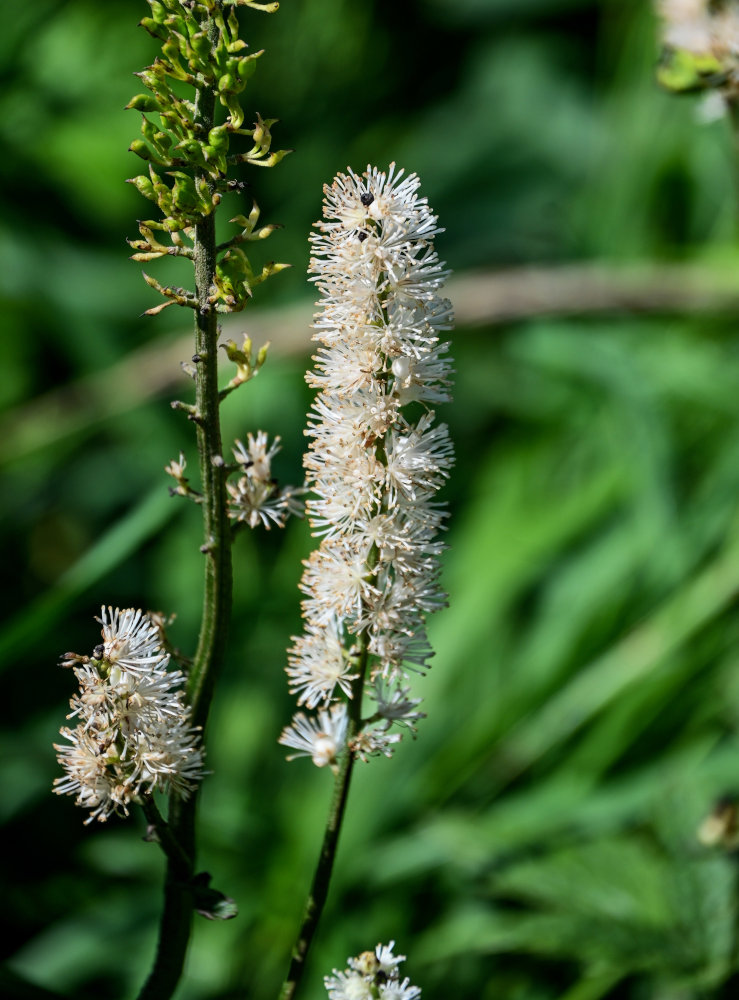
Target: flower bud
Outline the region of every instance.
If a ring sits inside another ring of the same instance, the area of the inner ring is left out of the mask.
[[[144,112],[156,112],[160,110],[160,105],[158,100],[152,95],[142,93],[134,96],[124,109],[129,109],[138,110]]]

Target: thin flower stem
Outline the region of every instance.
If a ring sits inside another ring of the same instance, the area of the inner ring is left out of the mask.
[[[358,660],[358,674],[352,686],[352,698],[349,704],[349,717],[345,746],[340,758],[332,798],[320,853],[307,899],[301,924],[291,955],[290,967],[279,996],[279,1000],[294,1000],[302,979],[308,953],[325,905],[337,850],[339,837],[345,811],[355,759],[354,753],[350,748],[352,739],[360,730],[362,698],[368,655],[367,645],[363,641]]]
[[[338,772],[336,776],[333,795],[320,853],[305,907],[301,926],[292,951],[289,969],[280,993],[280,1000],[291,1000],[295,997],[303,975],[307,956],[325,905],[337,850],[339,837],[348,795],[354,762],[354,754],[346,747],[340,759]]]
[[[193,724],[205,729],[216,676],[224,657],[230,618],[232,586],[231,535],[227,511],[219,410],[217,350],[217,314],[209,300],[216,270],[216,245],[214,213],[202,217],[195,228],[194,264],[198,304],[195,314],[195,353],[200,357],[196,369],[196,426],[203,496],[201,507],[203,514],[205,569],[203,608],[198,646],[187,684],[187,696],[192,709]],[[181,976],[190,935],[194,900],[188,884],[193,877],[196,852],[195,823],[198,796],[195,792],[187,801],[171,797],[168,827],[189,863],[183,864],[183,857],[169,856],[165,881],[165,897],[156,959],[150,975],[138,1000],[169,1000]],[[215,96],[212,89],[201,86],[196,95],[195,123],[205,135],[213,127],[215,119]],[[217,40],[217,26],[211,20],[204,25],[213,43]]]
[[[183,873],[189,872],[192,868],[192,861],[172,832],[171,827],[162,816],[152,795],[147,795],[142,802],[142,808],[149,824],[156,833],[156,837],[168,859],[179,866]]]

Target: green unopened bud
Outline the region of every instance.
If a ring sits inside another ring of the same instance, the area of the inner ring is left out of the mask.
[[[159,111],[160,107],[159,101],[153,96],[148,94],[138,94],[132,98],[130,102],[125,106],[125,110],[132,109],[144,112],[155,112]]]
[[[157,150],[164,159],[169,159],[169,152],[173,141],[171,136],[165,132],[157,131],[154,135],[151,141]]]
[[[195,34],[191,37],[190,42],[192,49],[198,58],[205,64],[209,63],[212,57],[213,51],[212,42],[208,37],[206,32],[202,31]]]
[[[263,267],[259,276],[252,280],[252,284],[257,284],[262,282],[273,275],[278,273],[291,267],[290,264],[275,262],[270,262]]]
[[[256,69],[256,60],[262,55],[264,50],[261,50],[239,60],[238,65],[238,77],[244,82],[248,81],[254,73]]]
[[[130,259],[139,262],[146,262],[160,258],[168,253],[167,249],[159,251],[154,251],[138,252],[133,254]]]
[[[174,179],[174,184],[172,190],[172,201],[174,206],[178,209],[185,211],[191,211],[199,205],[200,200],[198,196],[193,178],[183,172],[178,171],[169,173]]]
[[[266,342],[259,350],[257,354],[256,363],[255,368],[261,368],[266,361],[270,342]]]
[[[153,201],[157,201],[157,195],[152,181],[144,175],[138,175],[138,176],[128,179],[127,182],[133,184],[142,195],[146,198]]]
[[[144,116],[142,116],[142,122],[141,131],[144,138],[154,149],[164,162],[169,160],[169,153],[172,143],[172,138],[169,134],[158,129],[156,125]]]
[[[157,126],[144,115],[142,115],[142,121],[141,130],[142,134],[147,141],[153,142],[158,132]]]
[[[219,96],[220,103],[228,108],[232,129],[239,129],[243,123],[244,119],[244,113],[236,96],[228,93],[221,93]]]
[[[210,199],[211,190],[210,185],[207,179],[201,175],[198,175],[195,179],[196,190],[200,199],[206,201]]]
[[[227,18],[227,26],[233,41],[239,41],[239,23],[235,8],[233,6],[229,12]],[[241,44],[245,46],[245,43]]]
[[[239,6],[244,6],[267,13],[275,13],[279,8],[279,2],[263,3],[254,2],[254,0],[235,0],[235,3]]]
[[[241,227],[245,230],[249,232],[253,229],[253,225],[251,225],[249,220],[243,215],[238,215],[228,220],[231,223],[237,225]]]
[[[142,140],[134,140],[129,147],[129,150],[144,160],[149,161],[156,159],[154,154],[146,142]]]
[[[727,74],[724,68],[717,58],[709,53],[695,53],[681,49],[671,49],[664,52],[657,70],[657,80],[662,87],[675,93],[688,94],[718,86],[725,82]]]
[[[182,66],[179,60],[180,52],[180,47],[175,39],[169,38],[162,46],[162,51],[167,58],[167,68],[170,74],[177,79],[184,80],[188,80],[188,75]]]
[[[226,352],[228,359],[235,364],[245,367],[249,365],[249,360],[251,353],[251,341],[247,337],[244,342],[243,349],[239,349],[236,345],[235,341],[229,340],[222,345]]]
[[[234,56],[248,47],[246,42],[241,39],[237,38],[235,40],[227,45],[227,49],[230,55]]]
[[[228,152],[229,144],[229,130],[226,125],[219,125],[210,130],[208,136],[208,145],[216,154],[224,154]]]
[[[282,224],[269,224],[255,231],[251,236],[251,240],[262,240],[267,238],[275,231],[282,228]]]
[[[164,85],[164,79],[165,75],[163,65],[159,62],[155,62],[152,66],[140,72],[133,74],[141,80],[148,89],[154,92],[159,92],[160,88]]]
[[[150,6],[153,19],[158,23],[164,24],[165,20],[167,16],[167,12],[163,4],[157,0],[147,0]]]
[[[167,29],[164,24],[150,17],[143,17],[139,23],[151,36],[162,40],[167,38]]]

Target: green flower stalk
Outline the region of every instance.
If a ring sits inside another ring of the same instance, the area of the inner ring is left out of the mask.
[[[176,303],[194,310],[195,336],[192,376],[195,382],[195,404],[176,403],[196,426],[201,488],[196,492],[184,480],[184,457],[166,469],[177,481],[177,492],[198,502],[203,516],[204,594],[200,636],[185,688],[193,725],[205,729],[215,680],[225,654],[232,600],[231,521],[242,524],[235,510],[227,478],[242,468],[223,459],[219,408],[228,393],[254,376],[265,359],[263,350],[254,359],[248,338],[241,352],[231,343],[225,349],[238,371],[224,391],[218,385],[218,314],[240,311],[251,298],[253,287],[287,266],[271,262],[255,272],[244,247],[269,236],[276,226],[259,226],[259,206],[230,220],[240,231],[220,243],[216,234],[216,212],[225,193],[242,191],[244,183],[227,175],[241,165],[275,166],[287,153],[271,150],[273,120],[258,116],[249,128],[240,98],[263,52],[248,53],[246,43],[239,37],[238,6],[272,13],[279,5],[233,0],[148,0],[152,12],[140,24],[161,43],[161,52],[152,65],[137,74],[149,92],[136,95],[127,107],[142,112],[141,136],[130,149],[148,163],[148,172],[130,180],[143,196],[156,205],[162,217],[139,223],[140,238],[131,242],[134,260],[148,262],[166,255],[185,257],[193,263],[194,289],[163,285],[145,272],[145,280],[165,301],[147,311],[151,316]],[[195,905],[195,814],[197,795],[187,801],[172,797],[167,825],[183,852],[169,856],[158,954],[141,998],[170,997],[181,974]],[[275,499],[269,492],[259,495],[264,505]]]
[[[195,381],[195,403],[174,402],[196,426],[201,488],[190,486],[184,454],[165,468],[176,484],[171,493],[196,501],[203,515],[204,598],[198,646],[192,661],[171,652],[187,671],[165,671],[170,654],[161,618],[132,609],[103,612],[103,642],[89,658],[68,653],[65,662],[73,667],[81,688],[70,704],[79,726],[61,730],[69,744],[57,747],[65,776],[56,781],[56,792],[75,795],[78,804],[91,810],[89,819],[104,820],[113,813],[127,815],[131,804],[142,805],[152,839],[159,843],[167,858],[164,905],[156,960],[140,997],[159,1000],[171,997],[182,972],[194,909],[211,918],[227,919],[236,913],[232,901],[208,885],[208,875],[197,874],[195,824],[198,783],[203,774],[201,736],[205,729],[215,681],[225,655],[232,601],[231,539],[242,526],[282,524],[289,513],[297,513],[296,490],[277,488],[269,466],[278,445],[261,432],[236,445],[231,464],[223,458],[219,408],[230,393],[256,375],[266,358],[266,346],[253,354],[251,341],[224,344],[227,359],[237,370],[222,390],[218,382],[218,314],[243,310],[255,286],[287,265],[271,262],[254,271],[245,250],[249,243],[266,239],[277,226],[260,226],[258,205],[230,220],[239,230],[219,243],[215,215],[224,195],[242,190],[245,184],[228,173],[247,165],[273,167],[287,152],[271,150],[273,120],[258,116],[249,128],[240,99],[262,53],[250,53],[239,35],[238,6],[273,13],[279,4],[234,0],[147,0],[152,11],[140,23],[161,45],[160,55],[138,75],[148,92],[136,94],[127,107],[141,113],[141,135],[129,148],[147,164],[147,171],[129,180],[158,210],[157,217],[139,222],[139,238],[130,241],[136,261],[149,263],[165,256],[186,257],[195,272],[191,288],[163,284],[146,272],[143,278],[164,300],[146,311],[151,316],[174,304],[193,309],[195,336],[193,364],[186,369]],[[169,793],[169,813],[163,818],[151,794],[156,790]]]

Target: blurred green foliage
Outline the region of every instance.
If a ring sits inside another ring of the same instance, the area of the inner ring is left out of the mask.
[[[445,575],[451,606],[430,625],[437,665],[417,686],[429,717],[394,757],[358,769],[329,907],[313,957],[306,996],[322,996],[320,976],[366,947],[395,938],[425,996],[517,1000],[683,1000],[718,995],[736,967],[736,859],[699,845],[695,829],[720,795],[739,791],[739,626],[734,614],[739,586],[739,344],[735,315],[680,316],[660,315],[539,320],[457,332],[458,401],[446,414],[458,447]],[[425,192],[447,229],[439,248],[455,271],[530,262],[687,260],[737,268],[735,165],[727,122],[698,125],[695,100],[670,98],[654,85],[655,31],[648,5],[633,0],[388,0],[287,0],[274,18],[246,12],[244,36],[266,53],[244,103],[280,122],[275,141],[297,151],[275,170],[245,174],[267,221],[287,225],[266,251],[294,264],[261,300],[275,307],[306,297],[307,231],[320,211],[320,187],[340,169],[396,161],[421,175]],[[178,612],[174,641],[191,649],[200,612],[199,512],[168,496],[163,466],[182,449],[194,460],[191,428],[161,397],[106,419],[84,422],[62,439],[21,451],[5,463],[0,501],[5,573],[0,806],[6,864],[3,995],[43,996],[42,987],[80,998],[132,995],[146,973],[155,942],[163,863],[138,820],[85,829],[81,810],[48,794],[57,769],[51,745],[65,712],[72,679],[54,664],[68,648],[87,653],[98,640],[94,615],[102,602]],[[3,337],[0,400],[8,412],[68,383],[70,409],[85,395],[79,379],[180,328],[182,317],[139,318],[155,300],[125,256],[142,203],[124,180],[138,169],[126,148],[137,133],[136,115],[123,111],[154,45],[135,25],[147,8],[136,0],[35,0],[6,11],[0,41],[0,289]],[[319,842],[331,781],[304,761],[287,765],[275,740],[293,710],[282,670],[289,636],[299,629],[299,564],[312,545],[304,523],[238,538],[232,653],[209,725],[211,778],[203,793],[201,863],[240,905],[240,917],[224,926],[198,921],[182,999],[276,996]],[[300,356],[279,355],[223,408],[227,437],[263,427],[284,438],[277,474],[287,481],[300,477],[309,337]]]

